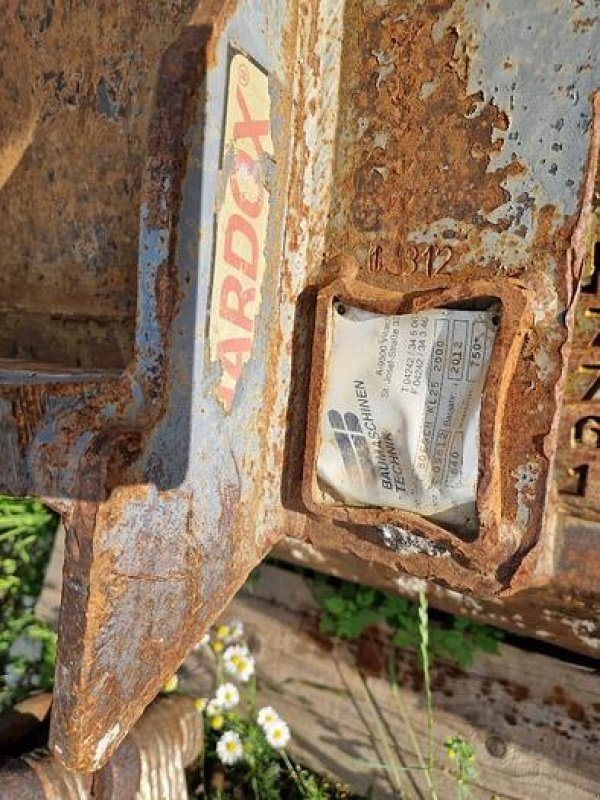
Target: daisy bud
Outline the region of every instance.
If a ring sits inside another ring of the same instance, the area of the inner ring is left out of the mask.
[[[223,726],[224,722],[224,718],[221,714],[217,714],[219,715],[214,716],[210,719],[210,723],[211,727],[215,730],[220,730]]]
[[[219,625],[216,629],[216,635],[218,639],[225,640],[229,635],[230,631],[229,626],[225,625]]]
[[[177,689],[178,685],[178,678],[176,674],[168,679],[164,686],[162,691],[165,693],[172,693]]]
[[[207,706],[207,702],[208,702],[206,698],[196,698],[194,701],[194,705],[196,709],[199,713],[203,713],[205,710]]]

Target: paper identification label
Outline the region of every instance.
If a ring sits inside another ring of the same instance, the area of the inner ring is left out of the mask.
[[[332,335],[321,424],[317,471],[320,487],[326,494],[349,505],[397,508],[457,523],[473,522],[478,474],[479,422],[482,392],[495,334],[494,311],[436,310],[390,317],[340,305],[332,311]]]

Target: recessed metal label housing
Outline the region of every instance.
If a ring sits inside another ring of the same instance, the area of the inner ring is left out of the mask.
[[[334,303],[330,318],[331,332],[325,391],[322,405],[317,464],[318,485],[326,502],[341,502],[350,506],[371,506],[402,509],[438,520],[471,527],[475,524],[475,504],[479,465],[479,420],[483,388],[491,356],[498,314],[492,310],[434,309],[413,314],[386,316]]]

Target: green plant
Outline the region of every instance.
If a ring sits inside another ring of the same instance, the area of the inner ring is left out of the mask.
[[[343,638],[357,638],[369,627],[378,623],[385,623],[393,629],[391,643],[396,646],[412,649],[422,658],[419,606],[407,599],[345,581],[333,580],[326,583],[322,581],[314,584],[316,596],[321,610],[319,626],[323,633]],[[477,652],[496,653],[504,634],[498,629],[460,617],[445,615],[438,620],[428,620],[428,652],[433,660],[438,659],[450,662],[464,668],[471,664]]]
[[[321,608],[320,629],[323,633],[344,638],[358,638],[366,628],[378,622],[384,621],[386,617],[376,590],[361,586],[343,582],[338,588],[326,592],[320,596]]]
[[[288,726],[275,710],[270,707],[256,708],[256,679],[254,658],[243,638],[243,626],[239,623],[216,626],[195,648],[211,658],[215,680],[210,698],[199,698],[196,702],[199,711],[204,717],[205,738],[194,795],[210,800],[282,800],[345,800],[354,797],[347,788],[331,782],[293,763],[287,751],[287,745],[291,735]],[[176,691],[178,681],[171,678],[164,690]]]
[[[468,800],[471,795],[471,783],[478,777],[478,772],[475,761],[474,747],[459,736],[454,736],[447,739],[445,743],[448,758],[454,763],[455,769],[455,775],[457,786],[457,800]]]
[[[429,623],[428,604],[425,592],[421,591],[419,594],[418,617],[419,641],[419,650],[424,680],[424,689],[426,698],[427,718],[427,744],[428,748],[427,763],[427,770],[428,780],[431,792],[431,800],[437,800],[437,793],[433,780],[434,761],[433,728],[434,724],[429,651]]]
[[[393,647],[389,663],[389,680],[392,693],[407,731],[418,762],[416,765],[404,766],[400,764],[388,729],[378,721],[381,712],[370,692],[363,675],[363,695],[373,708],[378,734],[386,754],[387,763],[377,764],[387,772],[396,797],[402,800],[406,797],[402,780],[402,773],[423,773],[427,783],[429,800],[440,800],[436,784],[436,775],[442,769],[435,756],[433,698],[431,679],[430,638],[431,631],[427,599],[424,592],[419,592],[418,617],[419,654],[423,678],[426,707],[427,752],[424,754],[404,704],[399,684],[395,661],[395,652]],[[446,752],[453,765],[452,772],[456,786],[458,800],[466,800],[470,797],[471,785],[478,775],[475,759],[474,748],[461,736],[452,736],[445,741]]]
[[[0,672],[2,676],[0,683],[0,711],[7,709],[34,690],[51,690],[53,683],[56,637],[46,624],[36,619],[33,609],[42,585],[46,566],[51,552],[57,521],[56,516],[36,500],[0,496]]]

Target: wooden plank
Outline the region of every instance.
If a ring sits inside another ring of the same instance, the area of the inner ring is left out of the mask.
[[[417,765],[418,759],[410,728],[422,751],[426,752],[427,725],[419,670],[414,657],[404,653],[399,660],[401,709],[393,694],[383,668],[385,644],[376,637],[356,645],[333,643],[318,634],[315,622],[315,602],[302,577],[274,567],[263,566],[258,585],[240,592],[224,616],[241,618],[245,623],[257,661],[261,703],[274,705],[293,727],[293,756],[317,771],[338,776],[363,793],[373,786],[375,798],[398,797],[390,772],[376,766],[397,760],[405,765]],[[448,735],[460,734],[474,745],[480,773],[473,798],[538,798],[580,800],[600,797],[598,726],[600,719],[600,682],[592,670],[504,645],[501,656],[480,655],[468,672],[440,664],[433,671],[435,714],[434,738],[436,758],[444,768],[436,771],[439,800],[457,795],[442,744]],[[422,770],[401,774],[406,798],[429,797]],[[357,654],[363,670],[356,667]]]

